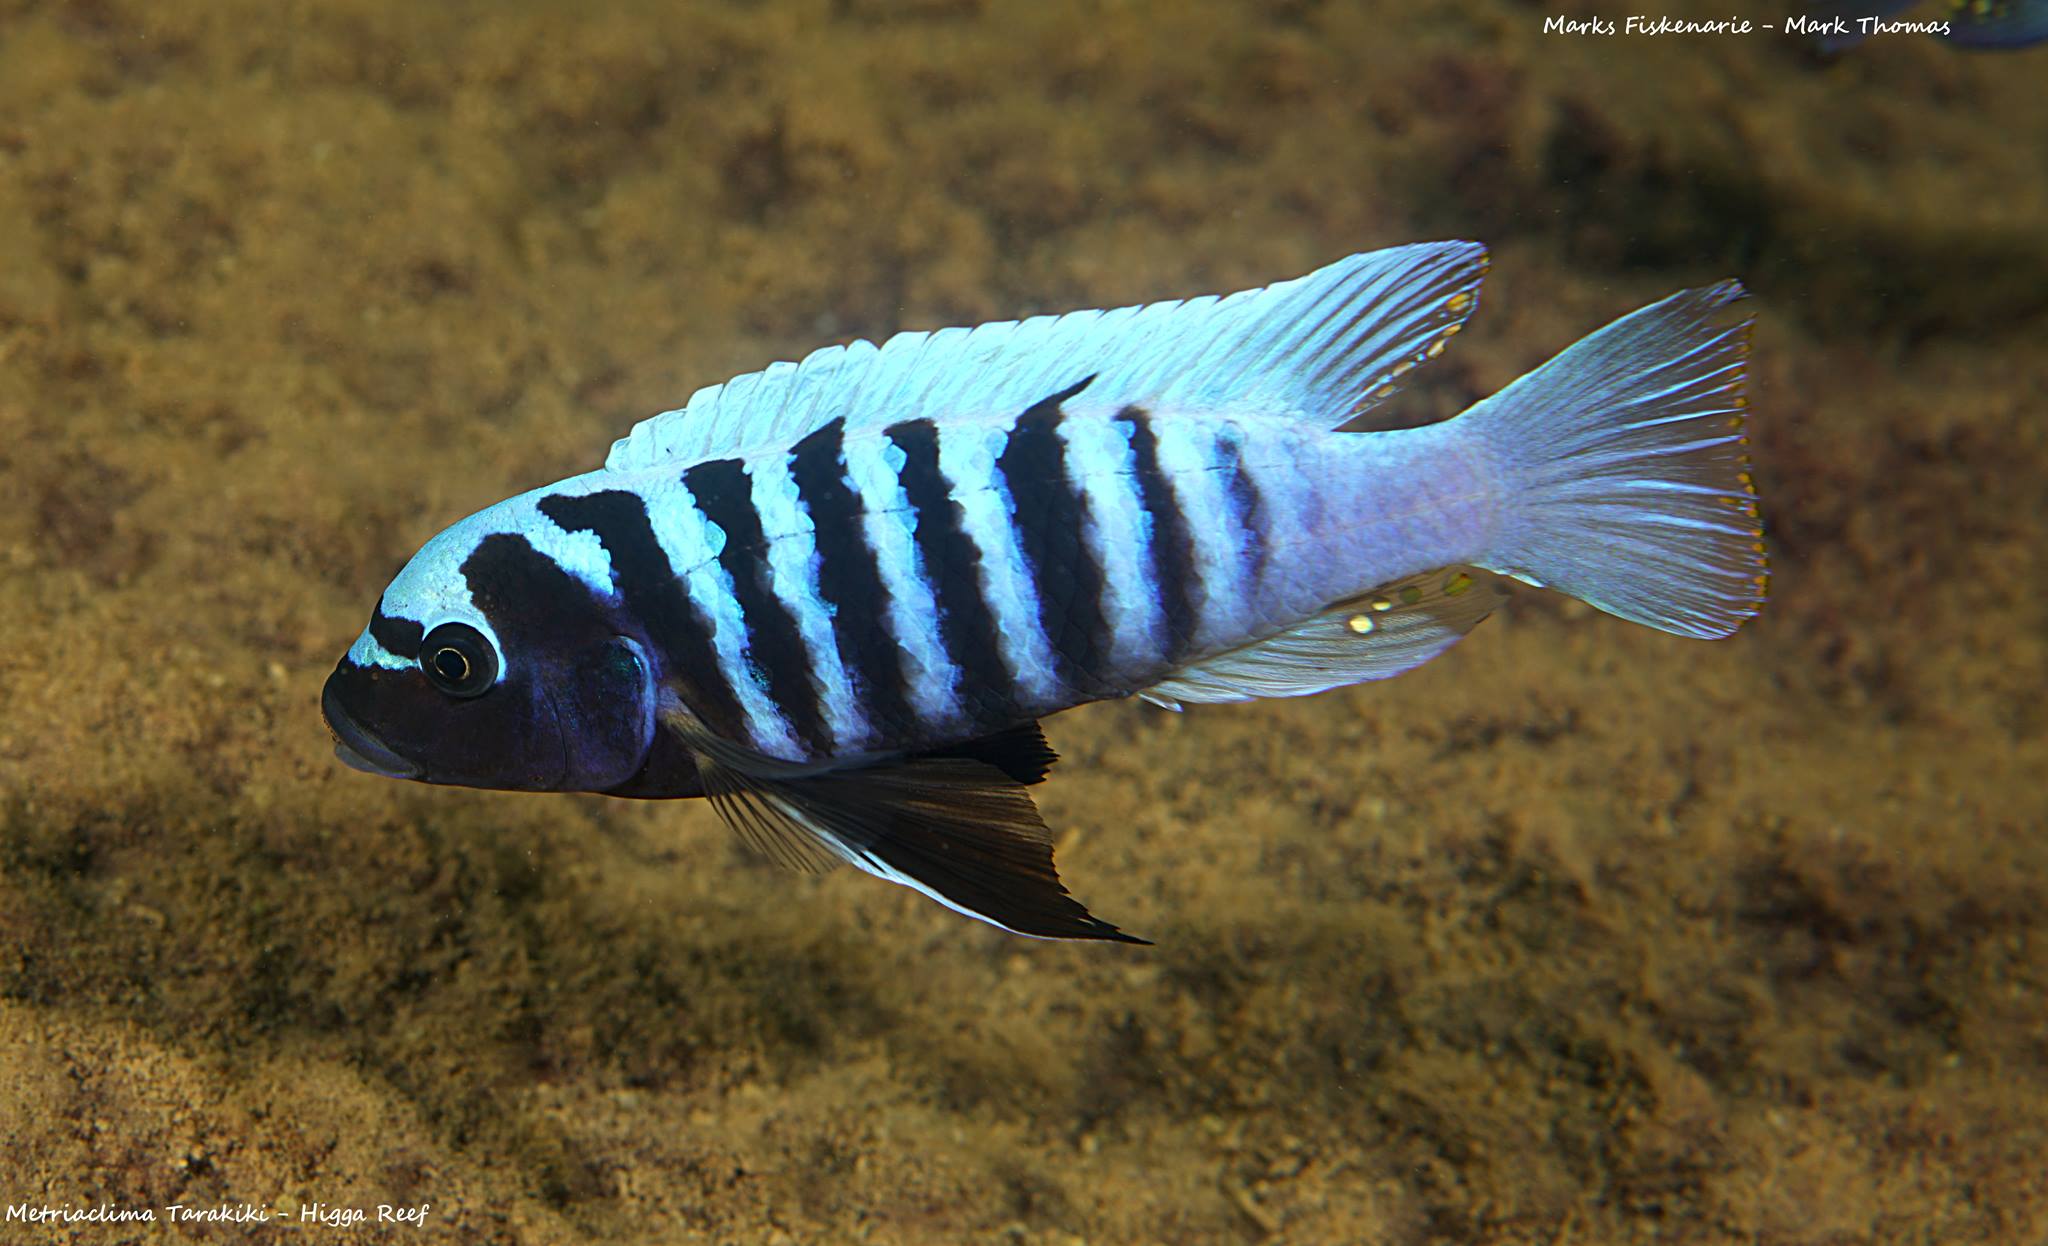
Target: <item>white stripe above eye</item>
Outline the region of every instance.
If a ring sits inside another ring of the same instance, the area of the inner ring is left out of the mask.
[[[584,493],[597,483],[595,473],[511,498],[464,518],[430,539],[391,582],[380,603],[387,617],[414,621],[429,629],[450,620],[466,622],[485,634],[502,654],[502,647],[490,621],[477,609],[462,568],[484,540],[493,535],[512,534],[525,538],[531,547],[601,595],[613,596],[609,555],[593,532],[564,530],[537,510],[537,500],[548,493]],[[390,652],[366,633],[351,648],[349,657],[359,665],[398,670],[415,664]]]
[[[358,667],[402,670],[416,666],[415,660],[400,657],[387,649],[365,629],[347,651],[347,660]]]

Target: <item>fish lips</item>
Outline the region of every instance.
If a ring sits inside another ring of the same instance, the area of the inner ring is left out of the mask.
[[[353,769],[385,777],[404,779],[420,779],[424,777],[424,768],[393,751],[372,733],[352,718],[340,702],[334,683],[331,679],[322,692],[322,715],[336,741],[335,753],[339,760]]]

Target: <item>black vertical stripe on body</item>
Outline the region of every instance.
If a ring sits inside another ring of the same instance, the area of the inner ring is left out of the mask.
[[[831,607],[835,645],[862,714],[885,745],[918,732],[917,714],[910,703],[900,650],[887,625],[890,597],[877,566],[877,556],[866,540],[862,501],[849,482],[843,456],[844,420],[836,419],[807,436],[794,446],[789,464],[801,505],[814,523],[820,597]]]
[[[1013,502],[1015,526],[1036,588],[1041,624],[1064,683],[1087,694],[1105,691],[1113,637],[1102,607],[1105,575],[1083,536],[1089,513],[1087,496],[1067,472],[1065,443],[1057,433],[1064,415],[1061,403],[1092,381],[1093,377],[1035,404],[1019,417],[996,464]]]
[[[686,706],[719,738],[752,744],[750,723],[719,663],[709,620],[689,598],[682,581],[658,543],[643,499],[630,491],[612,490],[577,496],[541,497],[537,509],[566,531],[591,531],[609,555],[614,589],[620,596],[628,614],[639,623],[661,659],[663,676],[675,685]]]
[[[752,497],[752,480],[740,459],[721,459],[694,465],[684,471],[682,480],[700,512],[724,533],[724,543],[716,559],[730,577],[747,631],[746,649],[748,662],[760,675],[772,702],[811,756],[830,756],[835,742],[825,718],[809,650],[796,619],[773,590],[766,536]]]
[[[962,510],[952,496],[952,483],[941,473],[937,426],[930,420],[914,420],[890,426],[884,434],[905,456],[898,477],[914,515],[914,537],[937,608],[939,636],[947,656],[960,673],[955,695],[960,707],[978,729],[995,729],[1013,724],[1019,711],[1014,678],[1003,661],[996,622],[982,590],[981,551],[962,525]]]
[[[1250,470],[1243,462],[1241,434],[1234,427],[1224,426],[1218,433],[1216,442],[1218,469],[1241,536],[1235,547],[1240,566],[1246,570],[1247,588],[1255,586],[1262,576],[1266,560],[1268,542],[1266,534],[1263,497]]]
[[[1149,519],[1148,549],[1154,589],[1164,622],[1162,656],[1168,665],[1176,664],[1191,649],[1198,627],[1196,562],[1197,548],[1170,481],[1159,461],[1158,442],[1149,411],[1128,405],[1115,417],[1129,427],[1139,502]]]

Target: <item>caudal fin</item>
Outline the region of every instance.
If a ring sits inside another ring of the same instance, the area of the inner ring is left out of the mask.
[[[1611,614],[1684,636],[1726,637],[1759,611],[1767,585],[1766,554],[1747,454],[1744,374],[1751,317],[1727,310],[1745,295],[1738,282],[1678,293],[1611,323],[1465,413],[1501,465],[1508,504],[1498,543],[1480,565],[1575,596]]]

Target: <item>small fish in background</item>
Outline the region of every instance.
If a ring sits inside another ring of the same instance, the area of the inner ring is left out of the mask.
[[[799,869],[850,864],[1016,934],[1141,942],[1089,914],[1058,881],[1049,834],[1027,792],[1055,763],[1037,720],[1088,701],[1137,696],[1162,707],[1302,695],[1395,675],[1440,655],[1502,599],[1496,575],[1552,587],[1615,615],[1686,637],[1726,637],[1760,609],[1767,573],[1743,430],[1748,325],[1737,282],[1682,292],[1623,317],[1454,419],[1396,430],[1380,406],[1412,367],[1437,356],[1473,310],[1487,260],[1482,245],[1449,241],[1354,255],[1301,278],[1234,294],[854,341],[704,389],[614,444],[604,467],[490,506],[433,537],[386,588],[369,624],[325,684],[322,707],[344,763],[379,775],[484,788],[706,798],[760,852]]]
[[[1805,7],[1801,14],[1810,20],[1831,24],[1833,28],[1813,36],[1815,50],[1831,56],[1859,45],[1874,33],[1874,22],[1940,23],[1940,28],[1926,32],[1954,46],[1975,50],[2015,50],[2048,40],[2048,0],[1949,0],[1933,5],[1923,5],[1920,0],[1834,0]]]

